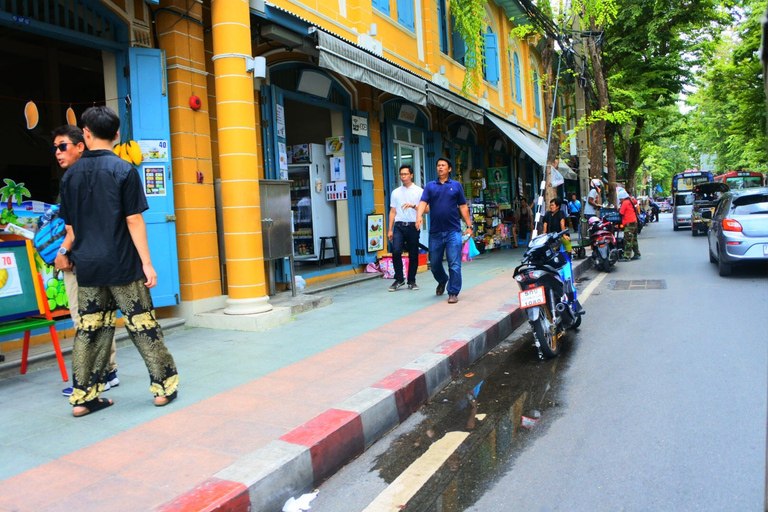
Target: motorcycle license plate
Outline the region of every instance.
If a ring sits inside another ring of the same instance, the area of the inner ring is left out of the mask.
[[[519,308],[524,309],[544,304],[546,304],[545,292],[543,286],[519,292]]]

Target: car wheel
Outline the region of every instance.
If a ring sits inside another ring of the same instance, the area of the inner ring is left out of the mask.
[[[724,262],[721,255],[718,260],[718,271],[720,276],[732,276],[733,267],[732,265]]]
[[[673,229],[674,231],[678,231],[679,229],[679,227],[676,222],[675,224],[673,221]]]

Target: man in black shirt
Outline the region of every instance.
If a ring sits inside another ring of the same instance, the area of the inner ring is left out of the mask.
[[[174,361],[164,344],[162,331],[156,319],[149,290],[157,284],[157,275],[151,263],[144,220],[142,214],[148,207],[139,175],[132,166],[115,155],[110,149],[118,136],[119,117],[107,107],[91,107],[82,116],[84,138],[89,149],[66,173],[60,185],[61,201],[60,217],[66,222],[67,234],[54,264],[58,269],[68,269],[77,262],[79,291],[79,319],[73,351],[73,392],[70,398],[74,416],[80,417],[110,406],[112,401],[99,398],[108,372],[109,347],[114,332],[117,308],[122,311],[127,331],[147,365],[156,406],[165,406],[177,397],[178,375]]]

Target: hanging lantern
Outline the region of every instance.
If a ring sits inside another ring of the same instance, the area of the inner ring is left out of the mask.
[[[24,112],[25,114],[27,129],[30,130],[34,129],[37,125],[39,121],[39,113],[37,107],[33,101],[29,101],[25,106]]]
[[[77,126],[77,121],[76,116],[74,110],[70,107],[69,107],[66,112],[66,117],[68,124],[73,126]]]

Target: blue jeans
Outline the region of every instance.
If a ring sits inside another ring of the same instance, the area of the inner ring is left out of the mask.
[[[420,231],[415,228],[415,225],[406,225],[396,222],[393,228],[393,248],[392,250],[394,270],[395,274],[394,278],[396,282],[404,282],[402,253],[405,245],[408,247],[409,261],[409,266],[407,280],[408,284],[414,284],[416,280],[416,275],[418,267],[419,243],[419,235]]]
[[[461,265],[462,235],[460,231],[453,231],[449,232],[429,232],[429,257],[432,274],[438,283],[443,283],[447,282],[447,291],[449,295],[458,295],[462,287]],[[444,253],[447,260],[450,273],[446,274],[442,261]]]

